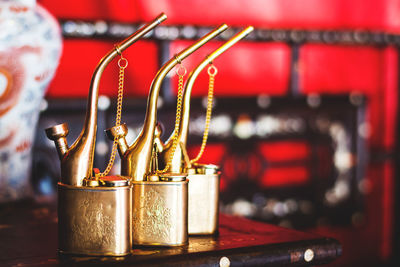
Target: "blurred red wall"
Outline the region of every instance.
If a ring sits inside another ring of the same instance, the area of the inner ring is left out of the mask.
[[[150,20],[161,12],[168,14],[167,25],[197,25],[210,26],[222,23],[239,27],[253,25],[258,28],[274,29],[335,30],[361,30],[400,33],[400,0],[323,0],[221,0],[217,1],[207,0],[112,0],[72,0],[65,2],[50,0],[41,0],[40,3],[60,19],[91,20],[101,20],[128,23],[137,23]],[[300,95],[319,94],[329,95],[358,93],[366,96],[368,101],[367,114],[370,131],[368,146],[370,153],[394,153],[398,102],[398,50],[394,47],[384,47],[319,44],[306,44],[300,47],[298,69]],[[222,97],[253,96],[261,94],[276,96],[286,96],[289,92],[292,51],[286,43],[243,42],[214,62],[220,69],[220,73],[216,95]],[[348,227],[320,228],[311,230],[339,239],[343,245],[343,256],[333,264],[339,266],[358,262],[362,258],[376,260],[386,259],[391,255],[393,228],[393,198],[394,164],[375,162],[368,167],[367,176],[373,188],[366,198],[368,224],[358,228]],[[59,69],[47,93],[47,98],[86,98],[91,75],[98,61],[112,45],[112,41],[77,39],[64,40],[64,50]],[[146,98],[151,81],[159,66],[160,47],[154,41],[142,41],[126,52],[131,68],[127,68],[127,96]],[[116,63],[106,71],[102,80],[101,94],[115,96],[117,84],[117,68]],[[194,96],[206,95],[207,76],[203,75],[199,79],[193,92]],[[203,48],[201,53],[187,60],[187,65],[191,66],[219,43],[215,42]],[[169,47],[171,55],[187,45],[189,41],[176,40]]]

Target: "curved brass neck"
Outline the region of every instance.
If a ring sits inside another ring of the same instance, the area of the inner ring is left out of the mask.
[[[223,53],[254,30],[253,26],[249,26],[242,31],[237,34],[221,46],[206,57],[189,75],[189,77],[185,85],[185,89],[183,95],[182,112],[181,119],[179,124],[178,141],[182,146],[186,147],[189,126],[190,112],[190,101],[192,89],[195,81],[202,70],[214,60]],[[182,159],[183,155],[180,147],[174,151],[173,161],[170,168],[171,172],[180,172],[181,167],[182,163]],[[171,150],[174,133],[173,132],[165,145],[162,157],[163,157],[164,161],[170,156],[166,154],[171,153],[170,148]]]
[[[96,68],[92,77],[90,88],[88,101],[87,108],[88,111],[86,115],[84,127],[82,132],[85,132],[95,130],[97,123],[97,107],[98,99],[99,87],[101,76],[104,71],[106,67],[117,55],[122,53],[126,49],[149,32],[167,18],[165,14],[162,13],[150,23],[146,25],[141,28],[136,32],[115,46],[115,48],[109,52],[106,56],[102,58]]]
[[[157,102],[160,89],[163,81],[168,72],[176,66],[180,62],[213,38],[221,33],[228,28],[226,24],[222,24],[222,25],[212,31],[198,41],[176,55],[163,65],[156,75],[156,76],[151,85],[150,93],[147,105],[147,111],[143,128],[143,132],[144,132],[150,135],[154,135],[155,126],[157,121]]]
[[[143,181],[149,170],[152,148],[153,150],[154,135],[157,119],[157,105],[158,97],[162,82],[170,70],[176,66],[180,62],[213,38],[227,29],[227,24],[223,24],[218,27],[203,37],[198,41],[176,55],[163,65],[152,82],[148,98],[147,106],[143,128],[134,143],[126,152],[122,160],[122,167],[121,171],[122,175],[127,175],[138,181]]]
[[[120,53],[141,38],[160,23],[166,19],[166,14],[161,14],[154,20],[141,28],[136,32],[123,41],[116,45],[114,49],[109,52],[106,56],[101,59],[95,70],[91,81],[88,98],[87,109],[84,126],[78,138],[68,150],[67,147],[66,140],[59,142],[55,139],[60,137],[65,139],[65,126],[60,130],[52,130],[53,127],[46,130],[46,132],[50,138],[56,142],[56,146],[61,144],[63,147],[58,149],[61,160],[61,182],[69,185],[82,186],[83,178],[89,178],[92,176],[93,166],[94,150],[96,137],[97,123],[97,110],[99,87],[101,76],[107,65]]]

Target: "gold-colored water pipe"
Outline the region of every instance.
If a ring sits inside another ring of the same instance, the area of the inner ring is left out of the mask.
[[[177,136],[178,140],[177,140],[181,145],[177,146],[174,152],[173,152],[172,145],[173,147],[174,131],[170,137],[165,144],[160,156],[161,159],[164,163],[168,161],[171,157],[170,153],[175,153],[174,154],[168,171],[174,173],[182,173],[183,162],[182,145],[185,149],[186,147],[189,126],[190,110],[190,102],[191,92],[195,81],[200,73],[205,67],[211,63],[219,56],[236,43],[245,37],[255,29],[251,25],[242,31],[237,34],[221,46],[206,57],[190,74],[185,86],[185,89],[183,95],[182,113],[180,122],[179,127],[179,131]]]
[[[147,106],[143,128],[134,142],[131,146],[128,146],[125,137],[127,133],[127,129],[126,125],[116,126],[107,130],[108,135],[110,139],[114,140],[114,136],[118,136],[119,144],[118,148],[121,159],[121,175],[130,177],[135,181],[144,181],[150,170],[150,164],[154,141],[154,137],[157,120],[157,105],[158,97],[162,82],[170,70],[176,66],[180,62],[190,55],[209,41],[227,29],[227,24],[222,24],[193,44],[176,55],[163,65],[156,75],[151,85],[151,86],[148,98]]]
[[[66,123],[54,126],[45,130],[49,139],[54,140],[61,162],[61,183],[69,185],[81,186],[84,178],[88,178],[92,177],[94,152],[97,127],[97,110],[99,87],[101,76],[107,65],[119,54],[154,28],[168,17],[163,13],[151,22],[145,25],[123,41],[117,44],[114,49],[109,52],[106,56],[101,59],[95,70],[91,81],[87,106],[87,110],[83,128],[79,136],[69,149],[66,138],[68,131],[68,126]]]

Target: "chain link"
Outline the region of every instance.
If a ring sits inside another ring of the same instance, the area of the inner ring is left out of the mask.
[[[187,71],[185,67],[181,64],[179,64],[179,66],[176,71],[176,75],[178,76],[178,89],[177,98],[176,117],[174,129],[174,135],[172,139],[173,144],[172,142],[171,152],[169,155],[168,161],[166,164],[164,169],[156,172],[159,174],[165,173],[169,169],[173,159],[175,151],[178,145],[178,136],[179,126],[181,115],[182,104],[183,90],[183,77],[186,75]]]
[[[194,159],[190,160],[190,164],[196,163],[202,156],[204,152],[206,144],[208,139],[209,129],[212,111],[213,103],[213,99],[214,85],[215,77],[217,73],[217,68],[212,64],[211,64],[208,69],[209,81],[209,86],[207,102],[207,107],[205,124],[205,128],[203,136],[202,142],[199,153],[198,154]]]
[[[122,106],[123,95],[124,85],[124,79],[125,69],[128,65],[128,61],[121,54],[121,58],[118,60],[119,72],[118,92],[117,101],[117,108],[116,121],[115,126],[119,126],[121,122]],[[100,173],[96,175],[97,178],[102,177],[108,175],[112,168],[114,163],[117,151],[118,143],[118,136],[115,136],[113,143],[112,150],[108,164],[104,172]]]

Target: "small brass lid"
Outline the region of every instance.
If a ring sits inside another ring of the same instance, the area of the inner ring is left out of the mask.
[[[160,175],[160,180],[163,181],[169,181],[173,182],[184,181],[186,180],[187,174],[185,173],[165,173]]]
[[[69,132],[68,125],[67,123],[63,123],[46,129],[45,131],[48,138],[52,140],[55,140],[62,137],[66,137],[67,136]]]
[[[155,174],[152,174],[147,176],[147,181],[154,181],[152,182],[156,181],[159,181],[160,179],[159,175]]]
[[[101,182],[101,185],[107,187],[114,187],[125,186],[129,185],[129,178],[121,176],[116,175],[114,176],[105,176],[100,178]]]
[[[196,169],[196,174],[216,174],[219,172],[220,168],[218,165],[210,164],[201,164],[195,163],[193,167]]]
[[[189,176],[190,175],[196,174],[196,168],[190,167],[192,168],[186,168],[185,170]]]
[[[82,186],[96,187],[100,185],[99,180],[91,178],[84,178],[82,184],[84,185]]]

